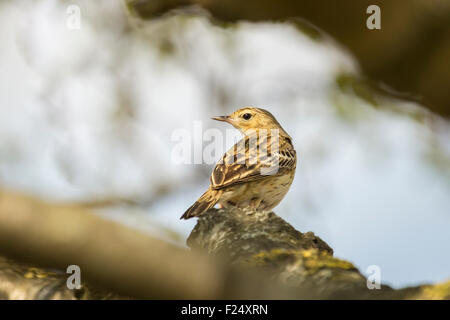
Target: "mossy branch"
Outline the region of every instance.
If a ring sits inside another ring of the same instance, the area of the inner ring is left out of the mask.
[[[386,286],[381,290],[368,290],[364,276],[349,262],[333,257],[332,249],[323,241],[312,233],[301,233],[273,213],[249,215],[239,210],[211,210],[201,217],[188,239],[188,243],[194,250],[190,251],[151,237],[140,232],[103,219],[80,207],[47,203],[31,197],[12,192],[0,191],[0,254],[9,258],[0,258],[0,299],[111,299],[116,298],[177,299],[320,299],[328,298],[439,299],[450,298],[450,282],[437,285],[394,290]],[[73,264],[80,265],[84,282],[83,290],[69,290],[66,285],[66,267]]]

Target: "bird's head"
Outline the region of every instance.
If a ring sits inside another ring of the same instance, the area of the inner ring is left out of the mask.
[[[283,136],[290,137],[284,130],[279,123],[272,114],[268,111],[264,109],[251,107],[244,107],[234,112],[227,116],[212,117],[213,120],[228,122],[244,134],[264,129],[269,131],[273,129],[278,129]]]

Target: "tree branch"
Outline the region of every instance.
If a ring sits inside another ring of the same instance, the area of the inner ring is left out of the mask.
[[[383,290],[369,290],[366,285],[366,279],[351,263],[333,257],[331,248],[312,233],[301,233],[273,213],[249,215],[239,210],[211,210],[201,217],[188,239],[188,244],[194,249],[190,251],[148,236],[143,233],[103,219],[82,208],[59,204],[51,204],[13,192],[0,191],[0,254],[15,260],[0,258],[0,298],[19,299],[106,299],[129,297],[151,299],[273,299],[376,298],[391,299],[450,298],[450,282],[434,286],[425,286],[396,290],[383,286]],[[84,285],[83,290],[73,291],[66,287],[66,267],[73,264],[80,266]]]
[[[450,95],[444,83],[450,83],[450,3],[446,1],[410,0],[406,6],[403,0],[384,1],[380,0],[324,0],[320,1],[300,0],[189,0],[173,0],[168,2],[164,0],[126,0],[129,8],[142,18],[147,19],[161,15],[175,8],[189,4],[201,6],[219,20],[232,22],[240,20],[261,21],[283,21],[288,20],[311,32],[316,36],[320,36],[316,29],[323,30],[347,48],[354,55],[365,74],[371,80],[359,79],[360,82],[370,84],[372,88],[404,99],[417,100],[435,112],[445,116],[450,116]],[[370,5],[378,5],[381,10],[381,30],[369,30],[366,26],[366,21],[370,15],[365,12]],[[310,24],[314,25],[317,29],[310,28]],[[310,23],[305,24],[302,19]]]

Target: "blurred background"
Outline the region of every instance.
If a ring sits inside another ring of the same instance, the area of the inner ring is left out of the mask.
[[[233,22],[217,19],[205,8],[194,6],[149,18],[150,1],[90,0],[16,0],[0,2],[0,187],[33,194],[45,200],[73,203],[93,209],[98,215],[135,227],[182,246],[195,223],[194,219],[180,222],[179,217],[208,186],[212,164],[175,164],[172,158],[174,130],[184,129],[193,132],[194,121],[201,121],[204,130],[214,128],[226,129],[225,125],[210,120],[211,116],[227,114],[242,106],[257,106],[270,110],[293,138],[299,157],[296,177],[290,191],[275,212],[302,232],[313,231],[333,248],[336,256],[351,261],[364,273],[368,265],[379,265],[383,282],[397,287],[446,280],[450,275],[450,128],[446,98],[449,92],[444,72],[450,73],[449,42],[423,63],[406,44],[413,38],[418,48],[430,47],[441,38],[423,36],[418,40],[405,31],[395,43],[405,47],[409,55],[392,61],[402,61],[401,70],[387,78],[388,86],[376,77],[381,67],[367,67],[369,58],[362,61],[350,42],[335,40],[347,37],[344,32],[330,35],[304,19]],[[426,73],[434,81],[409,92],[408,80],[431,64],[438,73]],[[444,1],[426,1],[430,12],[450,12]],[[400,48],[387,46],[377,49],[394,54]],[[79,8],[79,29],[70,23]],[[375,87],[366,82],[365,73],[378,83]],[[367,15],[363,9],[360,28],[364,29]],[[202,141],[194,140],[192,144],[201,145]]]

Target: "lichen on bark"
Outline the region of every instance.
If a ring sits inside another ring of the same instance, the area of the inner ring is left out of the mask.
[[[303,233],[299,232],[288,223],[272,212],[268,213],[256,213],[250,214],[238,209],[211,209],[199,218],[197,224],[186,241],[189,247],[199,249],[206,249],[209,254],[216,255],[220,255],[224,254],[232,258],[232,262],[239,262],[263,251],[268,251],[274,249],[296,250],[301,249],[316,249],[332,254],[333,250],[321,239],[311,232]]]
[[[383,284],[381,290],[368,290],[366,279],[352,263],[334,257],[332,249],[322,240],[311,232],[301,233],[274,213],[249,215],[243,211],[213,209],[200,217],[188,240],[191,251],[148,236],[136,230],[99,218],[88,211],[74,206],[47,203],[32,197],[0,190],[0,295],[0,299],[114,299],[131,297],[148,299],[450,299],[450,282],[394,290]],[[75,263],[81,266],[83,290],[69,290],[66,285],[67,275],[65,271],[68,265]],[[68,236],[66,226],[71,226],[72,233]]]
[[[274,213],[249,213],[236,209],[212,209],[199,218],[197,224],[191,233],[187,241],[188,246],[195,250],[206,251],[209,255],[225,257],[229,262],[248,268],[254,268],[268,272],[272,278],[279,280],[289,286],[305,288],[311,288],[312,297],[331,298],[343,298],[353,295],[358,291],[363,293],[366,298],[374,294],[367,287],[367,280],[352,263],[334,257],[332,248],[320,238],[311,232],[302,233]],[[384,285],[382,291],[388,291],[393,289]]]

